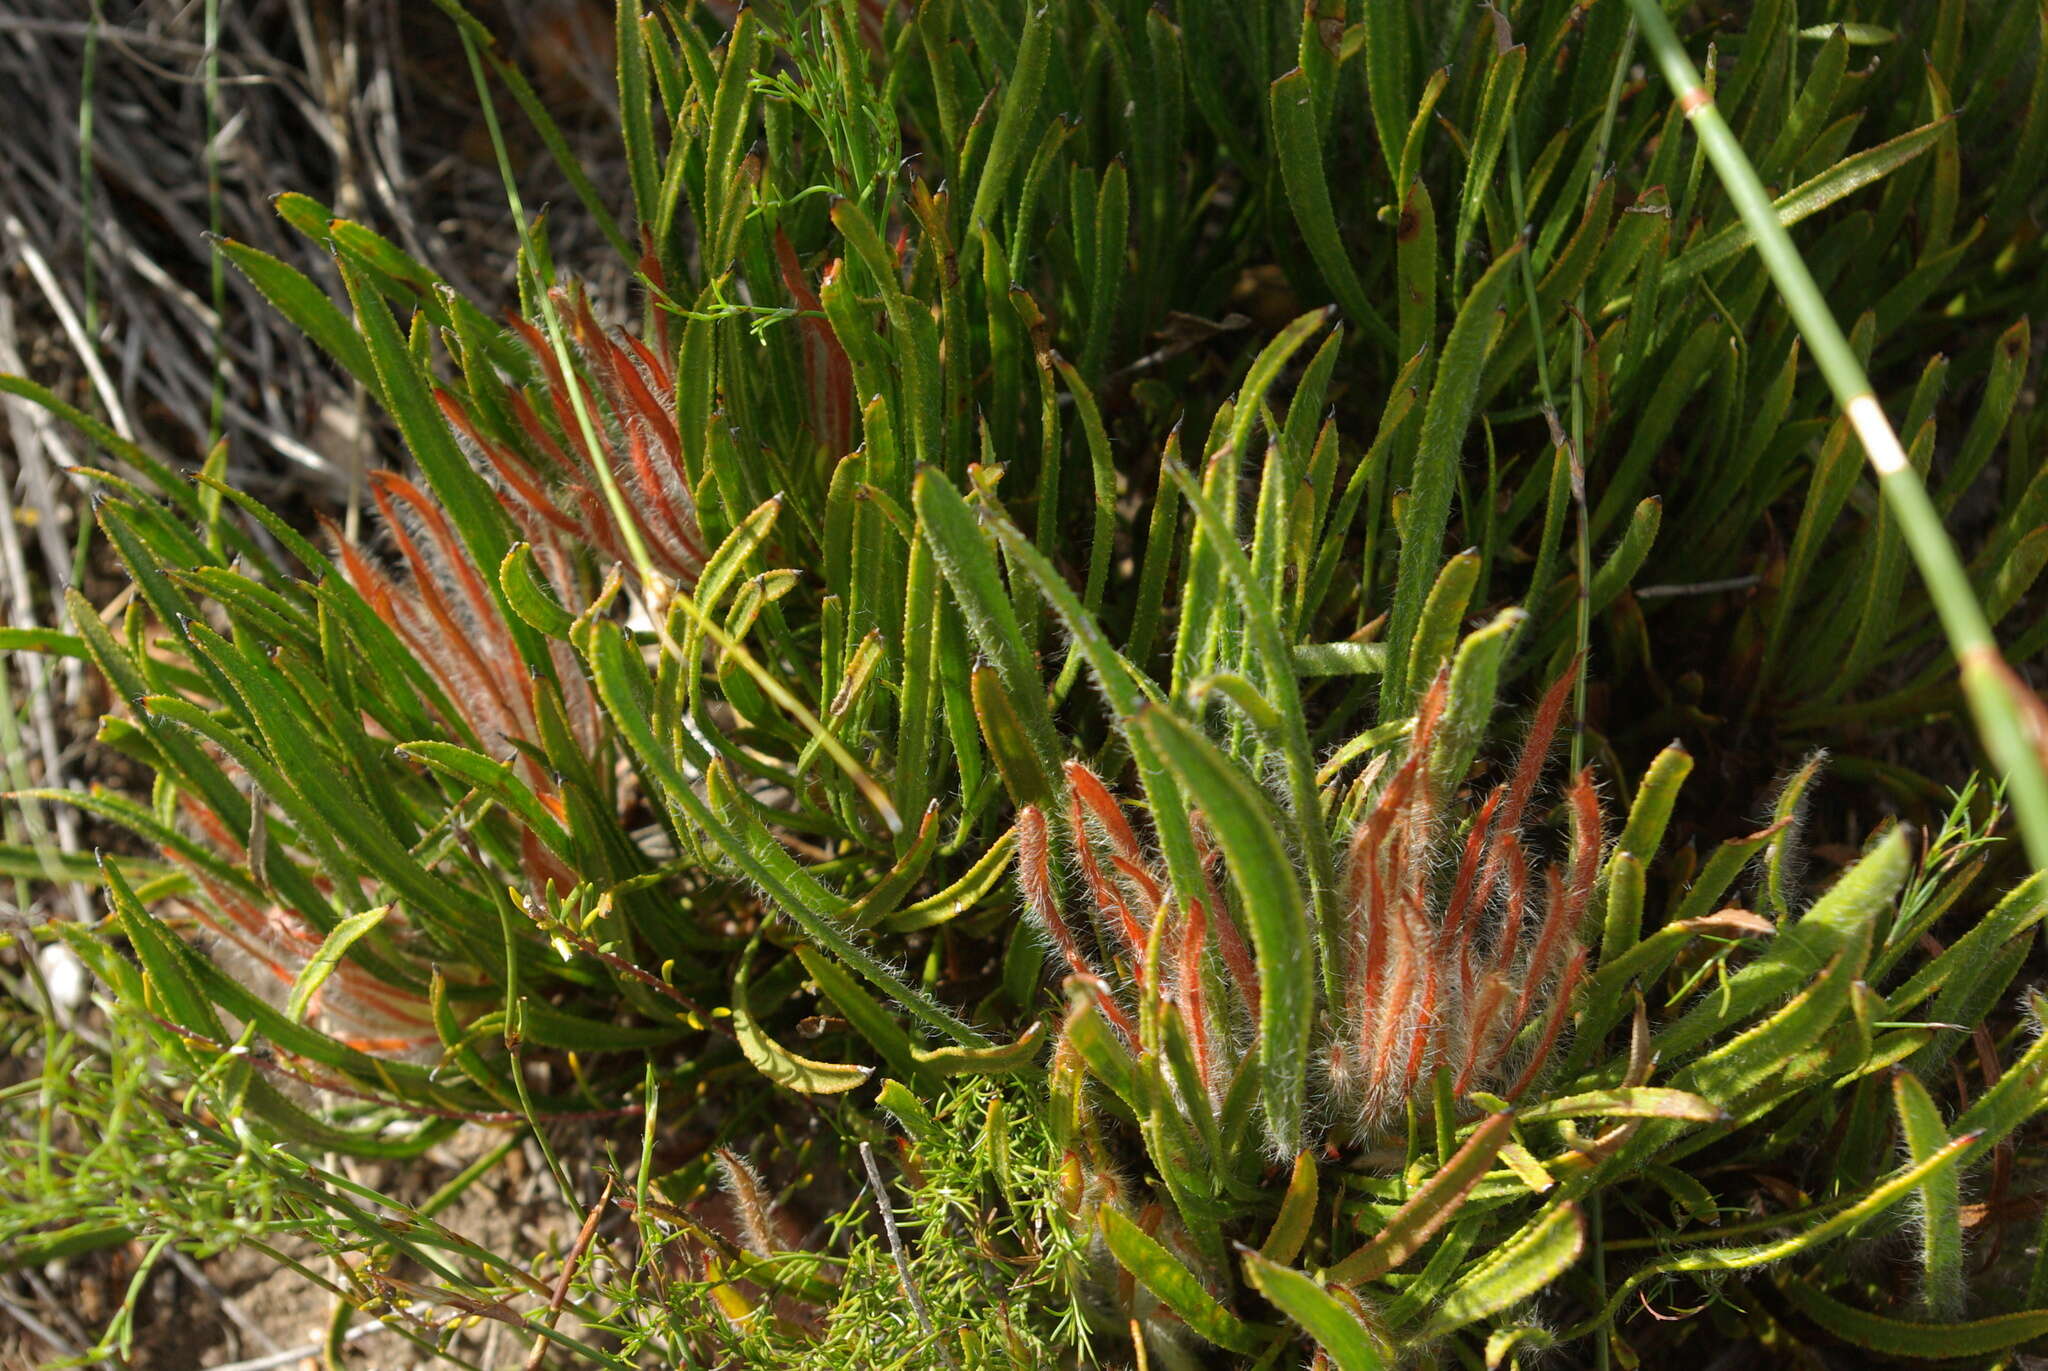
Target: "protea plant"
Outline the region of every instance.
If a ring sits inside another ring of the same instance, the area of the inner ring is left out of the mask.
[[[1326,1008],[1323,1062],[1334,1110],[1370,1143],[1445,1071],[1454,1101],[1486,1089],[1513,1101],[1527,1090],[1551,1056],[1590,956],[1580,937],[1601,860],[1602,817],[1590,770],[1575,776],[1565,797],[1571,833],[1568,860],[1532,871],[1522,827],[1572,683],[1567,677],[1549,689],[1537,710],[1519,764],[1474,813],[1457,822],[1446,779],[1431,770],[1450,679],[1445,670],[1422,699],[1406,759],[1385,778],[1377,800],[1350,835],[1344,880],[1345,958],[1342,998]],[[1232,912],[1213,878],[1179,898],[1160,862],[1146,852],[1111,792],[1085,764],[1068,762],[1063,835],[1089,909],[1094,954],[1061,908],[1052,868],[1053,842],[1045,813],[1027,804],[1018,818],[1018,880],[1028,909],[1099,1014],[1134,1051],[1139,1046],[1138,1018],[1149,995],[1174,1017],[1189,1049],[1205,1110],[1219,1107],[1249,1057],[1238,1044],[1259,1016],[1259,974]],[[1211,869],[1219,856],[1195,810],[1190,837]]]

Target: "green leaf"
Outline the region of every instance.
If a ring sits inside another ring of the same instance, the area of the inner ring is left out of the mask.
[[[1048,6],[1040,6],[1027,14],[1016,52],[1003,86],[1001,104],[986,156],[979,167],[968,223],[994,225],[998,219],[997,211],[1007,196],[1018,157],[1037,122],[1036,115],[1051,53],[1053,20]],[[970,246],[979,240],[970,236]]]
[[[1119,1210],[1105,1204],[1100,1212],[1099,1222],[1102,1234],[1117,1262],[1186,1323],[1190,1330],[1209,1342],[1242,1355],[1252,1355],[1262,1344],[1260,1332],[1221,1306],[1187,1267]]]
[[[1772,201],[1780,225],[1788,228],[1903,167],[1936,145],[1953,116],[1920,127],[1844,160]],[[1747,225],[1739,220],[1682,253],[1662,271],[1662,285],[1665,290],[1715,266],[1755,244]]]
[[[343,260],[341,268],[373,366],[376,389],[476,565],[486,568],[500,566],[510,546],[505,515],[492,490],[464,457],[431,395],[431,378],[421,375],[384,300],[377,295],[361,271]]]
[[[1461,286],[1468,246],[1484,197],[1493,187],[1493,171],[1509,137],[1513,136],[1511,120],[1527,57],[1526,48],[1519,44],[1497,51],[1489,67],[1481,92],[1479,111],[1470,141],[1456,232],[1451,243],[1453,293]]]
[[[1826,40],[1840,32],[1851,46],[1884,46],[1896,41],[1897,34],[1892,30],[1875,24],[1848,22],[1831,22],[1802,28],[1797,32],[1800,38],[1808,40]]]
[[[28,652],[91,661],[91,656],[83,640],[78,636],[53,629],[35,628],[17,628],[0,626],[0,653]]]
[[[1577,1204],[1567,1201],[1551,1206],[1452,1285],[1421,1333],[1426,1337],[1440,1336],[1509,1308],[1546,1287],[1574,1265],[1585,1248],[1585,1224]]]
[[[641,5],[636,1],[616,5],[614,39],[621,138],[624,145],[637,223],[650,232],[659,219],[660,176],[656,166],[652,115],[656,106],[649,85],[649,64],[640,23]]]
[[[624,631],[609,622],[592,623],[584,648],[598,693],[612,721],[657,788],[662,801],[699,830],[814,941],[888,995],[903,1008],[962,1045],[980,1047],[989,1041],[854,942],[836,922],[837,902],[799,894],[800,871],[764,860],[754,847],[719,818],[677,767],[673,754],[656,740],[649,722],[644,692],[649,689],[645,667],[632,657]]]
[[[228,239],[217,239],[214,246],[289,320],[362,384],[375,390],[378,385],[370,354],[355,326],[310,279],[282,261],[253,247]]]
[[[173,1026],[204,1035],[218,1043],[227,1040],[214,1004],[192,974],[190,950],[140,904],[118,865],[102,858],[101,869],[117,921],[143,967],[147,979],[145,987],[160,999],[155,1007]]]
[[[1318,1174],[1313,1150],[1304,1150],[1296,1156],[1288,1186],[1270,1232],[1259,1253],[1266,1261],[1285,1265],[1293,1261],[1310,1235],[1318,1203]]]
[[[1386,172],[1394,178],[1397,193],[1405,187],[1397,174],[1410,117],[1409,101],[1412,97],[1410,43],[1410,8],[1405,0],[1363,0],[1361,15],[1365,56],[1362,68],[1366,95]]]
[[[1334,863],[1327,828],[1322,818],[1312,750],[1298,682],[1289,667],[1289,645],[1268,586],[1262,585],[1233,538],[1218,506],[1184,471],[1172,469],[1218,568],[1231,587],[1248,629],[1242,661],[1247,671],[1257,670],[1278,718],[1277,749],[1285,769],[1291,824],[1288,835],[1307,858],[1311,906],[1319,913],[1316,928],[1327,976],[1334,974],[1337,940]]]
[[[169,467],[95,417],[62,400],[50,389],[21,376],[0,373],[0,394],[11,394],[26,400],[75,428],[104,452],[149,477],[158,490],[197,522],[204,523],[204,513],[188,485],[177,478]]]
[[[1675,740],[1659,752],[1650,765],[1637,791],[1616,850],[1646,864],[1653,858],[1669,822],[1677,794],[1693,767],[1693,758],[1680,742]]]
[[[1708,1098],[1729,1111],[1739,1111],[1781,1077],[1796,1069],[1794,1064],[1802,1052],[1822,1040],[1824,1034],[1850,1005],[1853,988],[1859,981],[1870,950],[1870,926],[1867,922],[1858,934],[1852,934],[1812,984],[1777,1013],[1688,1066],[1675,1077],[1678,1086]],[[1641,1139],[1668,1135],[1646,1130]],[[1781,933],[1779,943],[1792,936]]]
[[[1422,608],[1408,656],[1407,699],[1419,699],[1454,651],[1471,593],[1478,581],[1481,559],[1476,551],[1469,550],[1450,557],[1436,577]]]
[[[993,891],[1006,873],[1016,848],[1016,833],[1014,827],[1006,830],[958,880],[938,892],[905,906],[884,919],[886,927],[895,932],[909,932],[946,922],[972,908]]]
[[[1647,558],[1661,525],[1662,500],[1653,496],[1640,501],[1632,513],[1628,526],[1606,561],[1596,569],[1591,585],[1589,611],[1596,614],[1605,609],[1631,582]]]
[[[1646,874],[1643,862],[1629,851],[1616,850],[1606,869],[1605,904],[1599,949],[1602,966],[1620,958],[1640,943]]]
[[[1888,1358],[1900,1357],[1933,1361],[1985,1358],[2048,1336],[2048,1309],[2035,1309],[1963,1323],[1932,1323],[1905,1321],[1867,1313],[1826,1296],[1806,1280],[1793,1278],[1780,1281],[1779,1292],[1802,1314],[1842,1341]]]
[[[1329,1269],[1327,1279],[1345,1285],[1358,1285],[1377,1279],[1418,1252],[1457,1212],[1472,1189],[1513,1136],[1514,1115],[1499,1112],[1486,1118],[1451,1158],[1408,1198],[1371,1241]]]
[[[419,740],[395,745],[393,755],[417,761],[463,785],[486,794],[508,809],[554,852],[566,855],[572,850],[568,835],[528,783],[516,773],[513,763],[496,761],[454,744],[432,740]]]
[[[1895,829],[1848,871],[1796,924],[1777,933],[1769,951],[1709,992],[1677,1022],[1660,1031],[1655,1038],[1656,1052],[1666,1061],[1679,1060],[1722,1031],[1813,983],[1837,956],[1847,951],[1860,968],[1863,955],[1853,950],[1866,945],[1875,919],[1889,904],[1906,877],[1911,856],[1903,834]],[[1704,1087],[1701,1092],[1718,1099],[1716,1090]]]
[[[1495,707],[1501,666],[1527,616],[1518,608],[1503,609],[1486,626],[1466,636],[1452,664],[1444,710],[1439,721],[1428,773],[1449,791],[1460,785],[1485,739]]]
[[[1239,1248],[1247,1281],[1254,1289],[1310,1334],[1338,1371],[1380,1371],[1392,1364],[1390,1350],[1385,1348],[1357,1315],[1306,1274],[1278,1264],[1247,1248]]]
[[[916,1061],[913,1041],[909,1033],[884,1006],[856,982],[845,969],[810,945],[801,943],[793,949],[809,977],[848,1023],[879,1052],[891,1070],[904,1078],[924,1082],[929,1078]]]
[[[1396,226],[1397,315],[1400,332],[1398,356],[1413,359],[1423,356],[1435,338],[1438,264],[1438,246],[1434,202],[1427,187],[1418,178],[1409,185]]]
[[[942,1047],[929,1050],[913,1049],[913,1056],[920,1065],[941,1076],[1014,1074],[1032,1070],[1044,1041],[1043,1024],[1035,1021],[1019,1038],[1010,1043],[983,1048]]]
[[[1387,641],[1390,651],[1379,715],[1383,723],[1411,712],[1415,697],[1408,688],[1408,664],[1414,651],[1425,600],[1439,565],[1464,436],[1471,418],[1486,357],[1499,326],[1499,305],[1520,248],[1519,244],[1498,258],[1467,295],[1440,356],[1425,413],[1411,481],[1410,504],[1403,536]]]
[[[1159,752],[1214,830],[1253,942],[1261,989],[1257,1051],[1268,1132],[1273,1144],[1288,1154],[1296,1150],[1302,1125],[1309,1029],[1314,1008],[1315,971],[1311,937],[1291,856],[1279,837],[1281,827],[1262,793],[1205,738],[1160,707],[1149,704],[1138,712],[1133,727]]]
[[[2007,893],[1989,914],[1980,919],[1936,957],[1932,958],[1886,998],[1885,1017],[1899,1020],[1956,976],[1989,961],[1997,950],[2048,916],[2048,873],[2036,872]]]
[[[927,468],[916,475],[914,497],[920,527],[974,636],[995,671],[1010,705],[1018,712],[1019,724],[1049,792],[1062,755],[1045,701],[1045,688],[1008,595],[1004,591],[993,555],[969,505],[937,471]]]
[[[382,905],[345,918],[331,930],[295,978],[284,1011],[289,1018],[303,1021],[314,997],[337,968],[351,946],[380,924],[390,912],[392,905]]]
[[[943,1130],[916,1094],[901,1082],[893,1079],[884,1079],[877,1093],[877,1104],[894,1116],[913,1140],[919,1143],[925,1143],[943,1137]]]
[[[1379,675],[1383,671],[1387,655],[1386,645],[1382,643],[1345,642],[1296,644],[1291,651],[1296,674],[1306,677],[1362,675]]]
[[[1277,157],[1289,202],[1313,260],[1346,317],[1356,321],[1385,347],[1398,347],[1397,339],[1368,296],[1341,241],[1325,175],[1323,153],[1309,79],[1299,67],[1271,83],[1269,101]]]
[[[567,639],[575,617],[559,603],[552,588],[540,573],[530,544],[521,541],[510,548],[499,567],[499,584],[509,606],[522,621],[548,638]]]
[[[1961,1312],[1965,1297],[1964,1249],[1961,1210],[1961,1180],[1958,1168],[1951,1167],[1931,1175],[1919,1190],[1918,1236],[1926,1305],[1936,1316],[1950,1318]],[[1892,1077],[1893,1098],[1907,1154],[1917,1163],[1925,1162],[1953,1142],[1934,1101],[1914,1074],[1899,1070]]]
[[[1656,1087],[1627,1087],[1586,1093],[1544,1101],[1518,1110],[1517,1119],[1529,1123],[1588,1116],[1665,1118],[1701,1122],[1720,1122],[1727,1117],[1725,1111],[1700,1095],[1681,1090]]]
[[[1020,807],[1026,805],[1048,806],[1053,801],[1056,785],[1053,774],[1044,769],[1032,748],[1016,708],[993,667],[977,667],[970,678],[975,713],[990,754],[1013,802]]]
[[[684,1025],[642,1026],[625,1024],[565,1012],[536,997],[522,996],[517,1011],[520,1032],[525,1039],[554,1049],[587,1053],[643,1051],[671,1044],[686,1034]]]
[[[802,1094],[825,1095],[842,1093],[866,1083],[874,1068],[816,1061],[791,1052],[769,1037],[757,1024],[747,1004],[747,983],[743,962],[740,974],[734,980],[730,1020],[743,1056],[772,1082]]]
[[[1957,1119],[1950,1130],[1959,1140],[1967,1140],[1968,1158],[1978,1157],[2048,1106],[2048,1033],[2041,1032],[2042,1025],[2048,1022],[2048,1004],[2037,994],[2029,994],[2029,1010],[2035,1037],[2020,1060],[2011,1064],[1993,1085],[1983,1091]]]

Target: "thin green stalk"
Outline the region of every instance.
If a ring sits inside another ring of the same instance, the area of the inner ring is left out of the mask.
[[[80,90],[78,163],[80,223],[83,251],[82,271],[84,332],[89,341],[98,336],[98,300],[95,256],[94,185],[93,154],[96,104],[95,95],[99,40],[103,21],[102,0],[91,0],[83,52]]]
[[[1582,457],[1585,450],[1584,373],[1587,305],[1583,288],[1578,294],[1572,332],[1573,348],[1571,403],[1571,433],[1572,487],[1577,513],[1576,549],[1579,571],[1576,613],[1576,652],[1573,726],[1570,754],[1574,776],[1585,766],[1585,720],[1590,651],[1591,582],[1592,568],[1590,520]],[[1632,60],[1637,34],[1635,22],[1631,18],[1615,65],[1596,138],[1596,149],[1586,193],[1588,207],[1597,196],[1602,170],[1605,166],[1620,98]],[[1607,1371],[1609,1348],[1604,1329],[1596,1343],[1598,1368]],[[1596,1260],[1599,1211],[1597,1204],[1592,1211],[1596,1228]]]
[[[1745,223],[1793,319],[1855,431],[1927,587],[1958,663],[1961,683],[1987,753],[2008,784],[2013,808],[2030,859],[2037,868],[2048,868],[2048,769],[2030,741],[2026,713],[2039,707],[2003,660],[1962,564],[1916,469],[1911,465],[1862,368],[1775,211],[1769,195],[1700,78],[1657,0],[1630,0],[1638,22],[1716,172]]]
[[[219,68],[220,0],[207,0],[204,21],[204,97],[206,132],[205,161],[207,177],[211,307],[213,312],[211,389],[207,445],[209,450],[222,439],[225,401],[225,266],[220,248],[223,232],[219,139],[221,130]]]
[[[1573,729],[1571,739],[1571,763],[1574,774],[1583,766],[1586,688],[1590,637],[1590,530],[1583,468],[1582,337],[1575,327],[1571,401],[1572,431],[1568,440],[1559,421],[1539,311],[1538,287],[1533,260],[1534,229],[1527,217],[1518,121],[1513,121],[1507,139],[1510,164],[1509,184],[1513,209],[1527,246],[1521,255],[1520,270],[1526,295],[1543,413],[1555,448],[1565,448],[1570,463],[1571,486],[1577,513],[1576,553],[1578,566],[1575,618],[1576,643]],[[1545,588],[1532,587],[1532,598]]]
[[[624,541],[654,622],[662,622],[668,596],[655,588],[660,577],[616,481],[590,415],[581,386],[574,383],[578,373],[568,349],[550,293],[553,281],[542,279],[537,293],[550,346],[566,380],[569,397],[583,440],[594,459],[592,464],[604,499]],[[523,252],[524,257],[538,275],[543,258],[539,255],[495,109],[479,49],[467,26],[458,26]]]

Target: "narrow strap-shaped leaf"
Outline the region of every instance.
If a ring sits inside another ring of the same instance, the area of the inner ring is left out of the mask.
[[[1520,248],[1519,244],[1498,258],[1467,295],[1439,359],[1425,414],[1411,482],[1411,491],[1388,634],[1389,658],[1379,713],[1383,722],[1409,713],[1415,697],[1407,688],[1407,670],[1425,600],[1439,563],[1464,436],[1474,408],[1485,359],[1499,326],[1498,307]]]
[[[649,230],[657,221],[661,178],[656,166],[653,127],[654,101],[649,83],[650,68],[640,20],[639,3],[620,3],[616,10],[614,36],[616,63],[615,69],[621,137],[625,151],[637,224]]]
[[[279,259],[250,246],[228,239],[215,240],[216,249],[240,270],[279,311],[363,385],[375,389],[378,384],[369,353],[354,325],[310,279]]]
[[[689,1031],[679,1022],[663,1025],[621,1025],[613,1021],[565,1012],[537,997],[522,996],[518,1010],[519,1031],[525,1040],[548,1047],[586,1054],[643,1051],[676,1042]]]
[[[769,1080],[798,1093],[824,1095],[843,1093],[864,1084],[872,1073],[872,1068],[818,1061],[803,1057],[783,1047],[763,1032],[736,996],[731,1013],[732,1026],[743,1055]]]
[[[0,653],[32,652],[50,656],[65,657],[89,661],[91,656],[84,642],[79,636],[54,629],[0,627]]]
[[[1588,1321],[1567,1331],[1571,1337],[1583,1336],[1612,1317],[1644,1282],[1681,1273],[1748,1270],[1772,1264],[1817,1248],[1860,1227],[1866,1221],[1903,1200],[1931,1175],[1962,1163],[1978,1136],[1965,1133],[1932,1156],[1889,1173],[1851,1203],[1787,1236],[1756,1244],[1719,1246],[1679,1254],[1641,1266],[1615,1289],[1603,1307]]]
[[[1304,1150],[1296,1156],[1288,1187],[1283,1196],[1280,1210],[1259,1255],[1268,1262],[1286,1265],[1295,1259],[1310,1234],[1318,1202],[1318,1173],[1313,1150]]]
[[[891,1071],[904,1078],[929,1086],[933,1078],[916,1062],[914,1042],[908,1030],[871,994],[838,963],[807,943],[800,943],[793,949],[811,980],[837,1011],[881,1056]]]
[[[392,751],[399,757],[416,760],[463,785],[477,789],[503,805],[551,849],[565,856],[571,850],[567,834],[528,784],[515,773],[512,763],[497,761],[454,744],[428,739],[398,744]]]
[[[1887,176],[1935,146],[1949,120],[1944,119],[1916,129],[1849,158],[1778,197],[1771,205],[1781,225],[1788,228],[1853,193]],[[1746,224],[1736,222],[1686,251],[1663,270],[1663,286],[1667,289],[1722,262],[1753,245],[1754,238]]]
[[[1296,221],[1316,266],[1347,318],[1355,320],[1383,346],[1398,347],[1398,339],[1370,300],[1341,241],[1326,178],[1323,153],[1310,81],[1306,73],[1298,68],[1270,84],[1269,106],[1281,175]]]
[[[1680,1087],[1706,1097],[1722,1108],[1738,1111],[1775,1078],[1785,1073],[1801,1051],[1816,1043],[1850,1005],[1853,987],[1860,977],[1870,948],[1868,924],[1860,937],[1850,938],[1817,979],[1779,1012],[1688,1066],[1675,1079]],[[1669,1131],[1646,1130],[1637,1140],[1668,1136]]]
[[[1960,1176],[1957,1168],[1948,1168],[1932,1174],[1919,1190],[1918,1238],[1926,1306],[1938,1317],[1952,1318],[1962,1311],[1964,1299],[1964,1256]],[[1907,1153],[1916,1163],[1928,1160],[1952,1142],[1937,1105],[1916,1076],[1900,1070],[1892,1078],[1893,1099]]]
[[[1576,1202],[1564,1201],[1550,1207],[1452,1286],[1422,1331],[1424,1336],[1440,1336],[1506,1309],[1536,1293],[1569,1270],[1583,1252],[1586,1238],[1584,1219]]]
[[[1629,851],[1616,850],[1606,869],[1601,941],[1599,947],[1601,964],[1605,965],[1622,956],[1639,944],[1644,903],[1645,869],[1642,861]]]
[[[1500,1113],[1489,1116],[1431,1178],[1416,1190],[1371,1241],[1329,1269],[1326,1278],[1340,1284],[1357,1285],[1369,1282],[1401,1265],[1424,1246],[1455,1214],[1504,1146],[1511,1140],[1515,1120],[1512,1114]]]
[[[1424,602],[1407,659],[1406,693],[1409,699],[1420,698],[1454,650],[1470,596],[1478,581],[1481,559],[1476,551],[1465,551],[1448,559],[1438,574]]]
[[[498,582],[509,607],[518,618],[546,637],[566,640],[574,623],[574,616],[559,603],[554,591],[539,571],[530,544],[523,542],[512,545],[499,567]]]
[[[1018,708],[1004,688],[995,669],[985,666],[975,668],[970,678],[971,698],[984,741],[1013,803],[1018,806],[1033,805],[1044,807],[1052,803],[1056,785],[1053,775],[1045,770],[1026,736]]]
[[[1653,760],[1640,785],[1616,847],[1617,851],[1631,856],[1641,863],[1648,863],[1654,856],[1668,824],[1678,792],[1693,767],[1693,758],[1680,742],[1674,741],[1659,752]]]
[[[1026,16],[1014,61],[1009,68],[987,153],[978,170],[968,223],[995,226],[998,209],[1007,197],[1018,158],[1033,129],[1051,52],[1053,20],[1049,6],[1040,6]],[[978,235],[969,235],[966,266],[972,266],[973,251],[980,241]]]
[[[496,567],[502,562],[511,541],[502,509],[488,485],[463,456],[404,343],[389,308],[359,270],[343,260],[341,268],[374,369],[379,394],[477,566]],[[525,631],[521,620],[514,632]]]
[[[1486,626],[1468,635],[1458,648],[1451,666],[1444,709],[1438,723],[1428,773],[1448,792],[1460,785],[1483,743],[1496,703],[1501,667],[1527,614],[1512,606],[1499,612]]]
[[[1586,1116],[1663,1118],[1716,1123],[1726,1118],[1726,1112],[1714,1103],[1693,1092],[1661,1087],[1624,1087],[1547,1100],[1518,1111],[1518,1118],[1525,1123]]]
[[[1004,593],[995,560],[966,500],[937,471],[927,468],[917,474],[914,496],[920,527],[982,651],[988,657],[1012,705],[1017,709],[1024,734],[1050,789],[1061,755],[1045,700],[1045,689],[1009,597]]]
[[[1389,1352],[1351,1309],[1305,1274],[1275,1262],[1247,1248],[1239,1248],[1248,1284],[1306,1331],[1339,1371],[1381,1371],[1392,1364]]]
[[[102,859],[100,867],[117,921],[143,967],[149,988],[155,992],[162,1015],[176,1026],[221,1042],[226,1038],[214,1003],[191,973],[189,949],[140,904],[118,864]]]
[[[1258,1330],[1224,1308],[1178,1258],[1138,1227],[1129,1217],[1113,1207],[1103,1206],[1098,1222],[1104,1239],[1117,1262],[1186,1323],[1191,1330],[1212,1343],[1244,1356],[1257,1352],[1263,1340]]]
[[[197,522],[204,522],[204,514],[196,497],[187,483],[178,479],[172,469],[95,417],[59,398],[55,392],[25,377],[0,373],[0,394],[11,394],[28,401],[75,428],[105,452],[148,476],[157,489]]]
[[[1313,944],[1291,856],[1279,838],[1279,827],[1263,794],[1204,737],[1159,706],[1146,705],[1134,720],[1135,729],[1156,747],[1214,831],[1252,936],[1261,988],[1257,1051],[1268,1133],[1275,1147],[1295,1152],[1302,1125],[1310,1023],[1314,1005],[1315,974]]]
[[[945,922],[972,908],[994,890],[1007,871],[1018,844],[1014,826],[1005,830],[957,881],[941,890],[905,906],[886,917],[884,922],[892,932],[908,932]]]
[[[1966,1135],[1971,1139],[1970,1156],[1974,1158],[2002,1140],[2048,1105],[2048,1035],[2037,1031],[2048,1018],[2048,1003],[2039,994],[2030,994],[2029,1010],[2037,1034],[2020,1060],[2009,1066],[1994,1085],[1982,1092],[1954,1122],[1950,1132],[1960,1137]]]
[[[1452,240],[1452,287],[1454,294],[1463,281],[1463,261],[1483,199],[1493,187],[1493,171],[1508,138],[1515,136],[1511,120],[1527,57],[1526,48],[1518,44],[1496,52],[1482,87],[1479,111],[1471,137],[1455,235]]]
[[[315,996],[337,968],[351,946],[380,924],[389,913],[391,906],[385,904],[345,918],[330,931],[294,979],[284,1011],[289,1018],[303,1020]]]
[[[1290,646],[1282,632],[1280,611],[1270,596],[1270,587],[1259,585],[1242,550],[1231,537],[1216,506],[1190,476],[1176,468],[1175,477],[1236,598],[1243,607],[1248,636],[1279,719],[1294,838],[1307,859],[1311,904],[1317,914],[1316,933],[1324,961],[1326,979],[1333,974],[1337,951],[1334,862],[1327,827],[1323,822],[1305,713],[1290,658]]]
[[[2048,872],[2036,872],[2007,893],[1993,909],[1886,998],[1886,1017],[1897,1019],[1903,1017],[1962,969],[1983,962],[1998,947],[2016,937],[2048,915]]]
[[[1410,6],[1403,0],[1362,0],[1364,59],[1361,66],[1367,100],[1385,168],[1390,178],[1395,178],[1397,193],[1403,185],[1397,173],[1411,115]]]
[[[1942,1323],[1905,1321],[1871,1314],[1831,1298],[1804,1279],[1792,1278],[1781,1281],[1779,1291],[1798,1312],[1841,1340],[1889,1358],[1900,1357],[1939,1361],[1986,1357],[2048,1337],[2048,1309],[2033,1309],[1970,1322]]]
[[[1014,1041],[984,1048],[942,1047],[927,1050],[913,1048],[913,1056],[922,1067],[941,1076],[1014,1074],[1032,1070],[1045,1041],[1042,1022],[1035,1022]]]
[[[1008,519],[995,512],[990,522],[1013,567],[1021,567],[1037,586],[1072,637],[1074,647],[1094,672],[1109,706],[1120,719],[1133,719],[1147,703],[1160,701],[1160,690],[1130,664],[1052,565]],[[1142,734],[1124,725],[1152,812],[1153,822],[1176,889],[1188,891],[1202,888],[1202,861],[1196,847],[1189,817],[1189,798],[1158,751]],[[1163,485],[1171,490],[1177,484],[1163,476]]]

